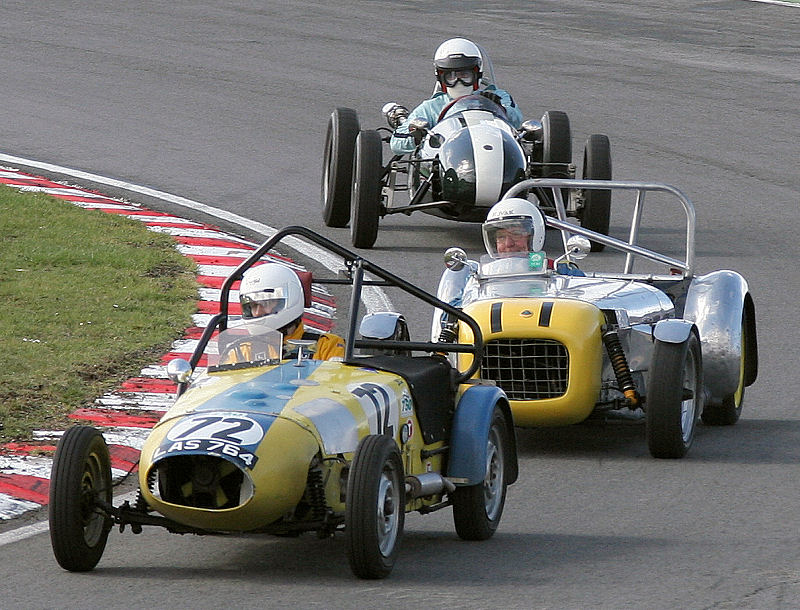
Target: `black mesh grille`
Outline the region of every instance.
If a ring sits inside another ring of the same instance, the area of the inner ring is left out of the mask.
[[[488,341],[484,347],[484,354],[481,369],[481,377],[495,381],[506,393],[510,400],[538,400],[558,397],[566,393],[568,382],[569,359],[566,347],[558,341],[543,339],[503,339]]]

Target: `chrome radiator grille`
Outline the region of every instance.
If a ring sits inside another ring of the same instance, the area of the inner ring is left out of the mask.
[[[559,397],[566,392],[568,383],[569,357],[566,347],[558,341],[545,339],[503,339],[490,341],[485,344],[480,377],[492,380],[505,391],[510,400],[538,400]]]

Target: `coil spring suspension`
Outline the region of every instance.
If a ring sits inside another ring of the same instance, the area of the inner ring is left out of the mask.
[[[312,510],[313,515],[315,519],[324,519],[328,511],[325,499],[322,471],[318,468],[313,468],[309,470],[307,481],[307,489],[306,494],[308,502]]]
[[[617,332],[616,330],[612,329],[603,333],[602,338],[605,346],[613,369],[616,377],[619,390],[624,394],[627,406],[634,409],[639,403],[639,396],[633,381],[630,369]]]

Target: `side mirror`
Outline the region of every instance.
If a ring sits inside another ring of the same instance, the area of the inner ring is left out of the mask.
[[[541,122],[537,120],[527,120],[521,124],[522,139],[531,142],[541,142],[543,139],[543,127]]]
[[[567,241],[567,256],[576,260],[581,260],[585,258],[591,250],[591,244],[589,239],[581,235],[572,235]]]
[[[384,340],[388,339],[397,340],[408,340],[408,331],[404,316],[396,312],[377,312],[365,315],[360,324],[360,335],[365,338]]]
[[[191,377],[193,371],[188,361],[181,358],[176,358],[168,362],[166,370],[168,378],[175,383],[180,384],[184,384],[188,382]]]
[[[460,271],[467,263],[467,257],[466,252],[462,249],[457,247],[453,247],[446,250],[444,256],[445,267],[453,271]]]

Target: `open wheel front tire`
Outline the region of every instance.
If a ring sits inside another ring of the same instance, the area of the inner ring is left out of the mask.
[[[357,136],[355,148],[355,158],[353,168],[351,203],[351,239],[353,247],[362,248],[371,248],[377,239],[382,190],[381,180],[383,175],[382,158],[382,142],[379,132],[372,130],[364,130]]]
[[[607,136],[600,134],[592,134],[588,139],[584,148],[583,171],[583,178],[587,180],[611,180],[612,174],[610,143]],[[608,236],[610,225],[611,197],[611,190],[587,189],[583,193],[584,204],[580,219],[581,226],[588,229]],[[605,247],[604,245],[591,241],[591,251],[602,251]]]
[[[693,441],[703,402],[702,367],[700,344],[696,335],[693,331],[687,340],[681,343],[671,343],[655,340],[647,387],[646,414],[646,435],[651,456],[658,458],[681,458],[687,453]]]
[[[391,437],[383,435],[370,435],[363,438],[356,451],[348,476],[345,516],[345,533],[348,559],[353,573],[360,578],[371,579],[384,578],[391,572],[397,556],[402,538],[405,513],[405,480],[401,456],[398,446]]]
[[[97,506],[97,499],[112,503],[112,482],[109,452],[101,433],[91,426],[75,426],[65,431],[56,449],[51,475],[49,509],[49,523],[52,548],[57,561],[62,568],[75,572],[90,571],[97,565],[103,553],[112,523],[110,517]]]
[[[346,227],[350,219],[350,201],[355,141],[359,132],[359,123],[356,112],[349,108],[335,108],[330,117],[326,133],[321,190],[321,196],[323,208],[323,220],[326,226],[339,228]]]
[[[495,407],[487,440],[487,457],[485,477],[483,481],[475,485],[458,487],[451,495],[454,521],[457,534],[464,540],[486,540],[494,534],[499,524],[503,511],[508,481],[507,454],[511,446],[505,417],[501,408]]]

